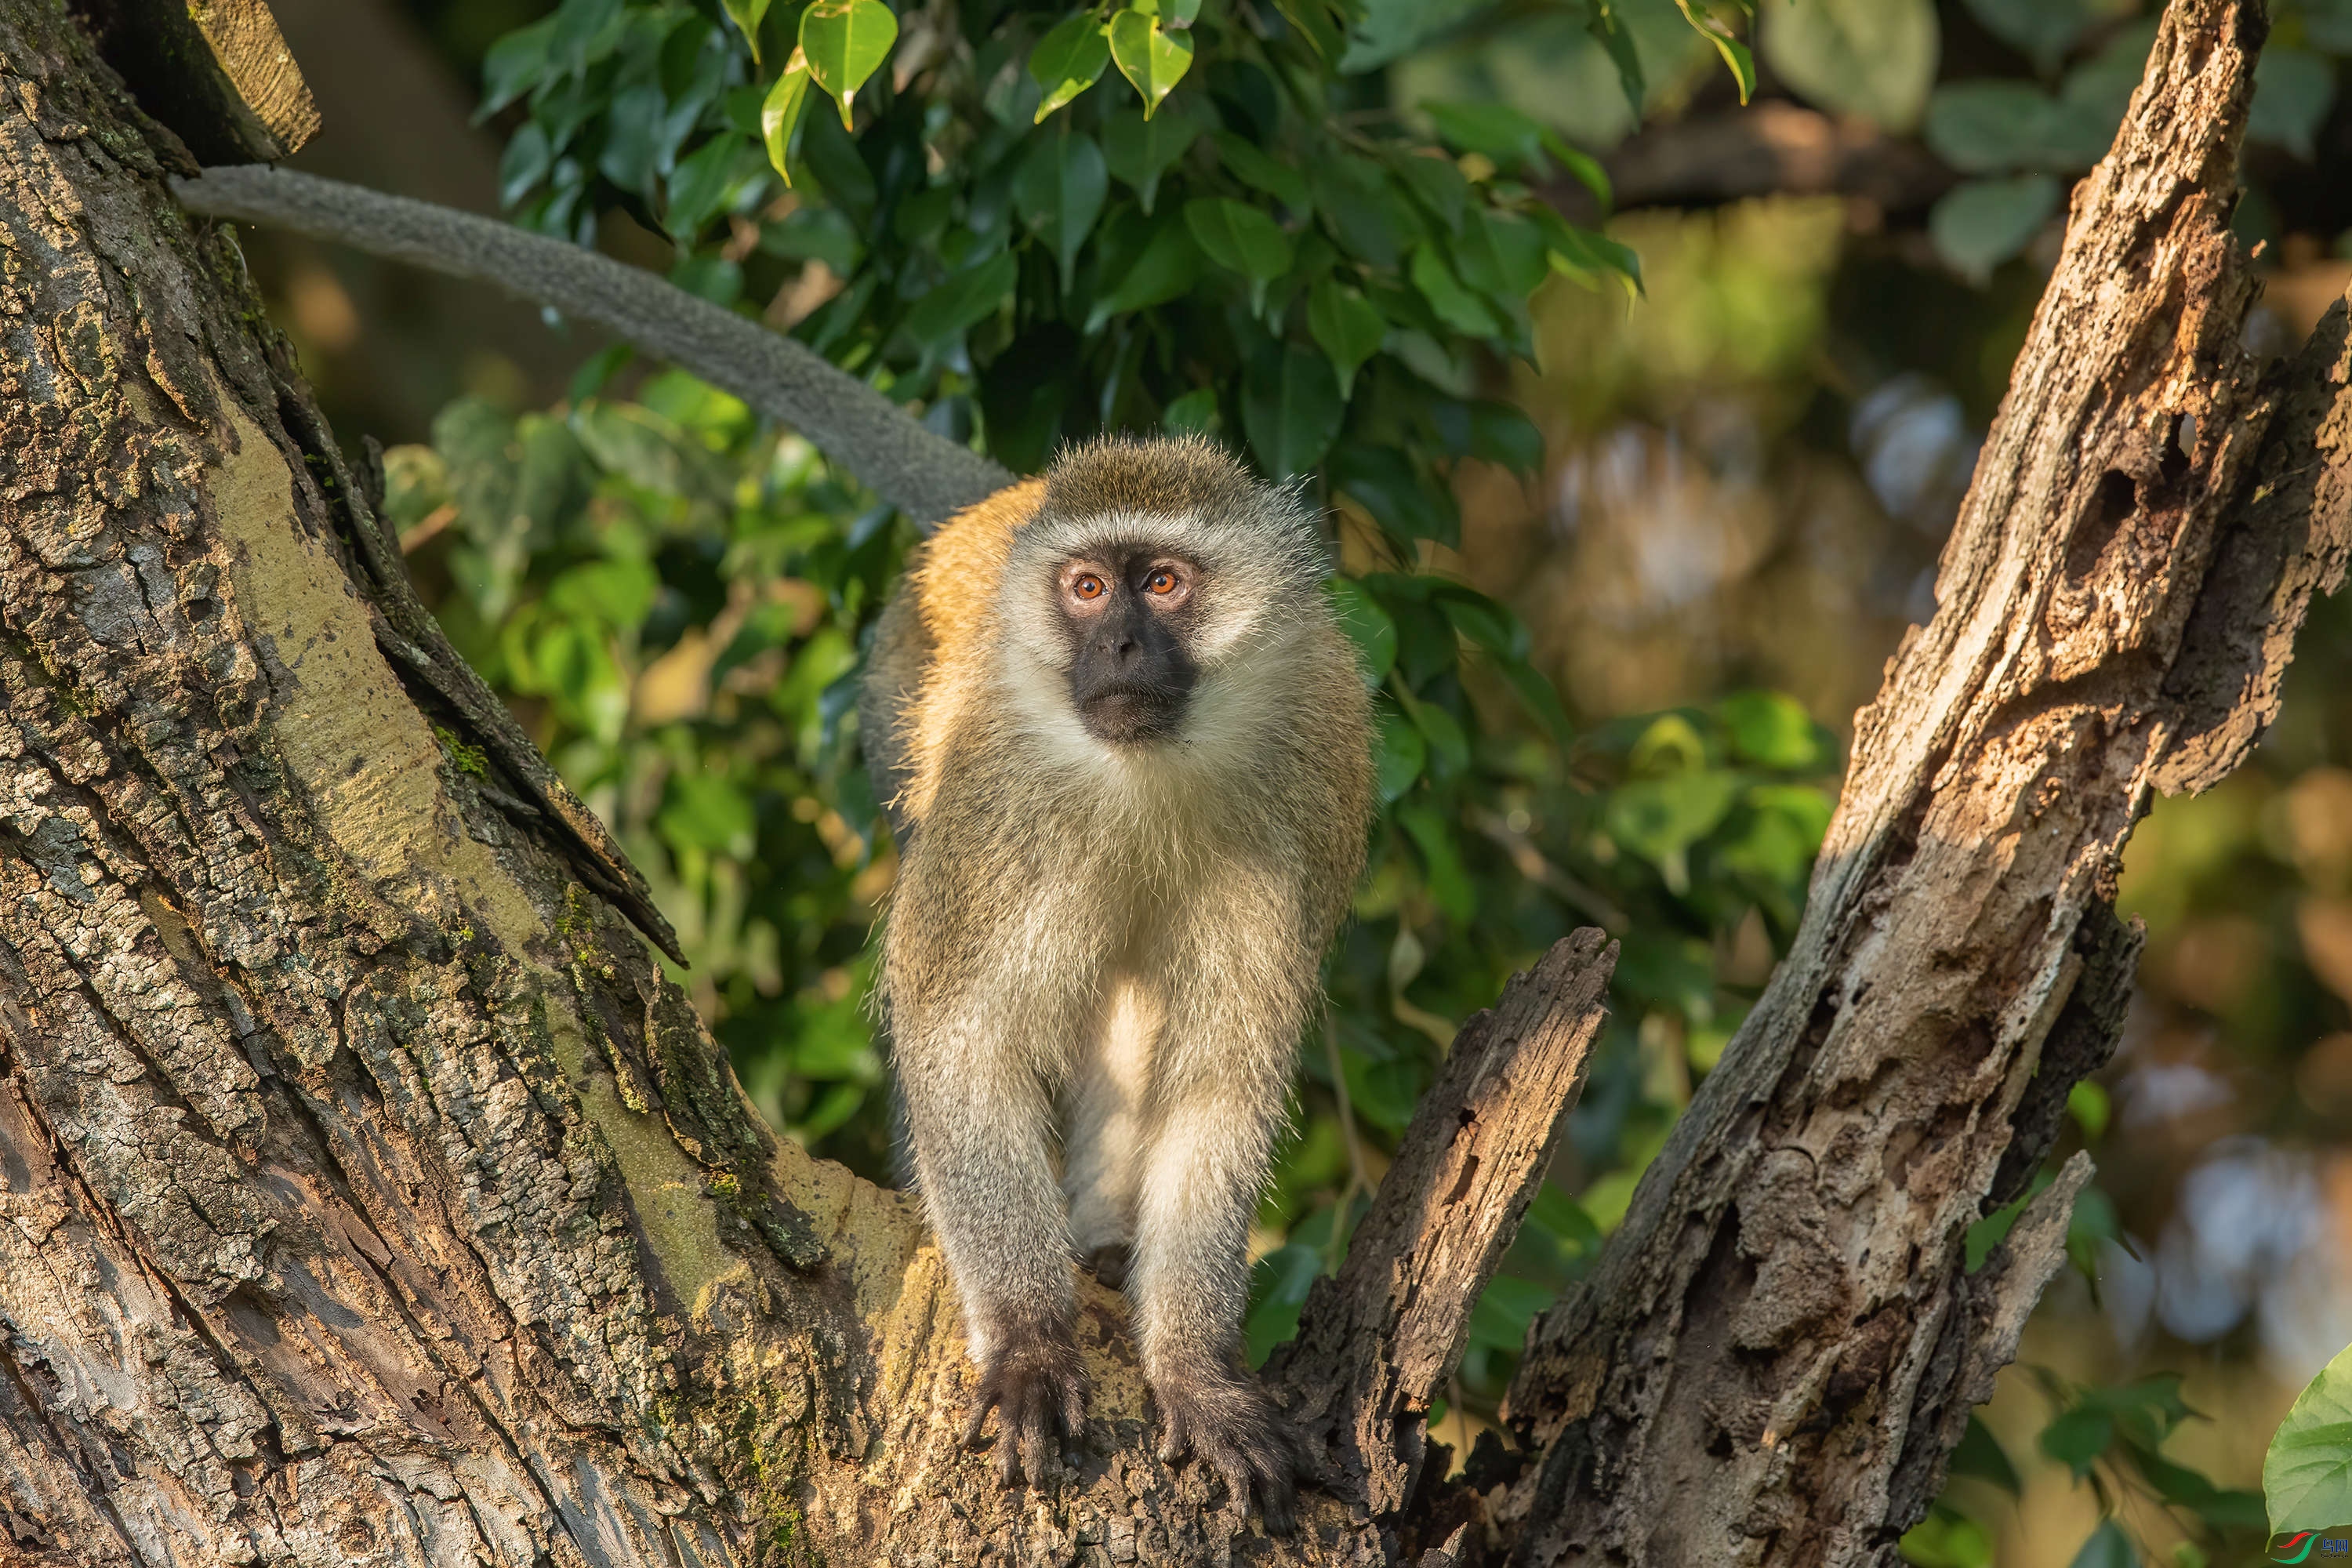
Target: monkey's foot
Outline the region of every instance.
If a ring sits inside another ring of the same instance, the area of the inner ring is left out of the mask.
[[[1076,1351],[1066,1328],[1057,1330],[1030,1325],[1000,1335],[982,1373],[963,1443],[967,1448],[980,1446],[986,1416],[992,1408],[999,1412],[998,1469],[1002,1484],[1011,1488],[1024,1475],[1031,1486],[1042,1486],[1051,1472],[1057,1435],[1076,1436],[1085,1422],[1085,1388]]]
[[[1122,1243],[1114,1243],[1093,1249],[1084,1260],[1084,1264],[1101,1284],[1111,1289],[1123,1291],[1130,1265],[1129,1247]]]
[[[1225,1479],[1235,1511],[1245,1514],[1254,1492],[1269,1532],[1287,1535],[1295,1526],[1297,1480],[1311,1478],[1303,1455],[1286,1421],[1252,1378],[1226,1373],[1211,1376],[1171,1377],[1155,1381],[1152,1391],[1160,1406],[1165,1430],[1159,1452],[1162,1460],[1172,1463],[1190,1449]]]

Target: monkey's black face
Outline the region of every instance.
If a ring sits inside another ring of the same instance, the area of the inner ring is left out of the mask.
[[[1112,743],[1136,743],[1169,738],[1178,731],[1198,672],[1183,638],[1193,607],[1200,573],[1192,563],[1160,552],[1137,551],[1097,559],[1081,558],[1065,563],[1058,575],[1056,603],[1070,629],[1074,655],[1068,671],[1072,700],[1089,733]]]

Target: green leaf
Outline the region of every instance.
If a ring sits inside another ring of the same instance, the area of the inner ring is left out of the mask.
[[[770,6],[771,0],[723,0],[723,7],[727,15],[736,25],[749,44],[755,64],[760,58],[759,28],[763,18]]]
[[[1972,1413],[1959,1442],[1951,1452],[1948,1473],[1955,1476],[1969,1476],[1990,1482],[2015,1497],[2021,1496],[2021,1478],[1997,1436]]]
[[[1365,585],[1350,578],[1334,576],[1325,584],[1335,618],[1345,634],[1357,649],[1367,687],[1378,689],[1395,662],[1399,639],[1393,619]]]
[[[1255,357],[1243,390],[1242,413],[1244,431],[1266,474],[1279,481],[1314,471],[1339,431],[1345,407],[1329,362],[1318,353],[1293,344],[1269,343]]]
[[[1291,241],[1274,220],[1246,204],[1228,198],[1197,198],[1186,203],[1183,212],[1185,223],[1204,253],[1217,264],[1258,282],[1268,281],[1290,270],[1295,254]]]
[[[1895,133],[1916,129],[1935,83],[1939,54],[1939,26],[1932,0],[1801,0],[1768,7],[1761,16],[1759,47],[1777,76],[1803,99],[1834,113],[1860,117]]]
[[[2086,1402],[2063,1413],[2044,1426],[2039,1444],[2044,1455],[2067,1466],[2077,1480],[2086,1476],[2105,1453],[2114,1437],[2115,1417],[2112,1410]]]
[[[1424,242],[1414,248],[1409,272],[1415,289],[1448,327],[1467,336],[1484,338],[1498,335],[1502,325],[1488,308],[1462,284],[1446,260],[1433,243]]]
[[[1423,857],[1430,896],[1447,915],[1457,921],[1467,921],[1475,909],[1476,896],[1444,817],[1433,805],[1418,803],[1399,808],[1395,814]]]
[[[2269,1445],[2263,1466],[2263,1487],[2273,1532],[2323,1528],[2352,1521],[2352,1347],[2331,1360],[2297,1397]]]
[[[1012,252],[1000,252],[978,267],[952,276],[921,298],[908,313],[903,324],[908,336],[927,349],[935,347],[993,312],[1011,291],[1018,276],[1018,263]]]
[[[1994,1568],[1994,1546],[1990,1533],[1980,1523],[1938,1502],[1923,1521],[1900,1538],[1899,1551],[1902,1561],[1913,1568]]]
[[[1072,289],[1076,258],[1103,209],[1108,191],[1108,172],[1102,152],[1091,137],[1075,132],[1040,139],[1024,160],[1012,185],[1014,205],[1024,225],[1054,252],[1059,266],[1062,287],[1066,294]]]
[[[2137,9],[2137,0],[1965,0],[1968,10],[1987,30],[2031,58],[2037,69],[2047,75],[2076,43],[2096,24]]]
[[[656,826],[670,844],[746,858],[751,855],[757,820],[751,804],[727,777],[709,772],[672,773],[667,784],[665,803],[656,818]]]
[[[1704,0],[1677,0],[1676,4],[1689,25],[1714,46],[1732,75],[1738,87],[1740,103],[1745,106],[1753,95],[1756,84],[1753,58],[1748,47],[1732,35],[1726,26],[1704,9]]]
[[[1047,32],[1032,51],[1027,69],[1045,92],[1034,120],[1039,124],[1055,110],[1076,99],[1100,78],[1110,58],[1108,27],[1090,9],[1071,16]]]
[[[1309,161],[1308,176],[1316,206],[1329,232],[1348,252],[1371,267],[1383,269],[1396,266],[1404,246],[1417,228],[1391,184],[1366,160],[1344,153]]]
[[[1633,780],[1611,792],[1601,812],[1604,829],[1617,844],[1657,867],[1671,890],[1679,895],[1688,890],[1687,850],[1727,817],[1739,793],[1738,775],[1721,770],[1694,770],[1663,777]]]
[[[1928,232],[1938,255],[1958,273],[1981,286],[1997,266],[2021,252],[2057,209],[2061,195],[2058,180],[2048,174],[2032,174],[2005,179],[1979,179],[1961,183],[1939,199],[1929,214]]]
[[[1220,422],[1217,393],[1213,387],[1199,387],[1176,397],[1163,409],[1162,428],[1173,434],[1211,434],[1218,428]]]
[[[761,133],[769,162],[788,186],[792,184],[787,157],[792,134],[805,106],[811,74],[803,49],[796,46],[782,72],[762,103],[761,117]]]
[[[2020,170],[2067,173],[2087,168],[2106,152],[2124,106],[2106,96],[2105,79],[2086,66],[2070,78],[2064,95],[2055,98],[2023,81],[1981,79],[1942,84],[1929,99],[1923,133],[1931,150],[1965,174],[1994,174]]]
[[[2139,1568],[2139,1560],[2131,1542],[2113,1518],[2102,1521],[2074,1558],[2070,1568]]]
[[[1823,761],[1812,721],[1801,704],[1786,694],[1767,690],[1753,690],[1729,695],[1719,701],[1716,710],[1726,728],[1735,757],[1762,767],[1792,772],[1816,767]]]
[[[1295,213],[1306,213],[1312,205],[1305,175],[1297,169],[1268,155],[1244,138],[1230,132],[1219,131],[1213,138],[1223,165],[1244,183],[1276,198]]]
[[[2256,87],[2246,126],[2248,139],[2277,143],[2307,162],[2315,156],[2315,138],[2336,97],[2336,63],[2305,50],[2274,47],[2263,49],[2254,72]]]
[[[1384,316],[1359,292],[1328,277],[1318,280],[1310,290],[1307,318],[1309,333],[1329,358],[1336,372],[1342,398],[1350,396],[1356,371],[1379,350],[1388,330]]]
[[[1643,114],[1645,87],[1641,61],[1620,8],[1619,0],[1588,0],[1586,10],[1586,30],[1601,45],[1618,73],[1621,87],[1638,123]]]
[[[851,129],[854,95],[881,64],[898,37],[898,20],[884,0],[814,0],[801,16],[798,42],[814,83],[837,101],[845,129]]]
[[[1421,777],[1427,761],[1427,742],[1418,727],[1396,709],[1383,705],[1379,710],[1379,749],[1376,763],[1376,774],[1382,802],[1389,805],[1404,795]]]
[[[1500,168],[1540,176],[1545,171],[1544,152],[1558,140],[1557,133],[1521,110],[1499,100],[1465,104],[1426,100],[1419,106],[1432,120],[1442,138],[1456,148],[1486,156]]]
[[[1142,99],[1144,118],[1148,120],[1191,68],[1194,45],[1186,34],[1165,32],[1159,18],[1131,8],[1118,12],[1110,21],[1109,49],[1112,59]]]
[[[2070,1114],[2082,1130],[2086,1142],[2095,1142],[2102,1137],[2110,1121],[2111,1102],[2107,1090],[2097,1083],[2085,1079],[2077,1082],[2069,1091],[2067,1104]]]
[[[1110,174],[1135,191],[1144,213],[1152,213],[1158,184],[1167,170],[1189,151],[1205,127],[1196,111],[1188,104],[1182,103],[1154,119],[1129,110],[1107,117],[1101,130],[1103,150]]]
[[[1453,160],[1440,156],[1410,155],[1394,158],[1390,165],[1418,201],[1440,220],[1449,233],[1460,234],[1470,203],[1470,189],[1465,176]]]
[[[539,84],[550,64],[550,50],[558,17],[551,15],[537,23],[505,35],[489,47],[483,62],[484,98],[475,118],[478,124]]]
[[[1118,282],[1109,294],[1098,296],[1090,311],[1086,329],[1090,334],[1113,316],[1145,309],[1187,293],[1199,275],[1203,259],[1186,226],[1171,214],[1157,228],[1137,258],[1118,273]]]

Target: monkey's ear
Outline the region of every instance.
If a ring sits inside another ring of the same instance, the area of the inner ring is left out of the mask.
[[[649,354],[678,365],[808,437],[826,457],[929,532],[949,517],[1013,483],[1013,477],[989,458],[927,428],[874,389],[793,339],[686,292],[660,277],[576,246],[456,210],[295,172],[256,165],[206,168],[196,179],[172,178],[173,190],[190,212],[276,226],[453,275],[487,281],[566,314],[603,324]]]

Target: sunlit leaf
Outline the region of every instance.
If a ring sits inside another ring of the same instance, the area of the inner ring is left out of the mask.
[[[1165,31],[1160,19],[1132,8],[1120,11],[1111,18],[1108,44],[1112,59],[1142,99],[1144,117],[1148,120],[1188,71],[1193,57],[1193,44],[1187,33]]]
[[[761,118],[762,139],[770,163],[788,186],[792,183],[787,157],[791,137],[805,106],[811,74],[803,50],[796,47],[762,105]]]
[[[898,19],[884,0],[813,0],[802,16],[799,29],[799,48],[805,56],[811,79],[838,103],[845,130],[851,127],[854,95],[881,64],[898,37]]]
[[[2352,1521],[2352,1347],[2333,1358],[2296,1398],[2269,1445],[2263,1469],[2263,1487],[2273,1532],[2321,1528]]]
[[[1108,27],[1091,10],[1071,16],[1048,31],[1032,51],[1027,69],[1045,93],[1034,118],[1041,124],[1049,115],[1081,94],[1099,79],[1110,58]]]
[[[760,59],[759,30],[763,17],[770,7],[771,0],[723,0],[723,7],[730,19],[733,21],[750,45],[755,63]]]

